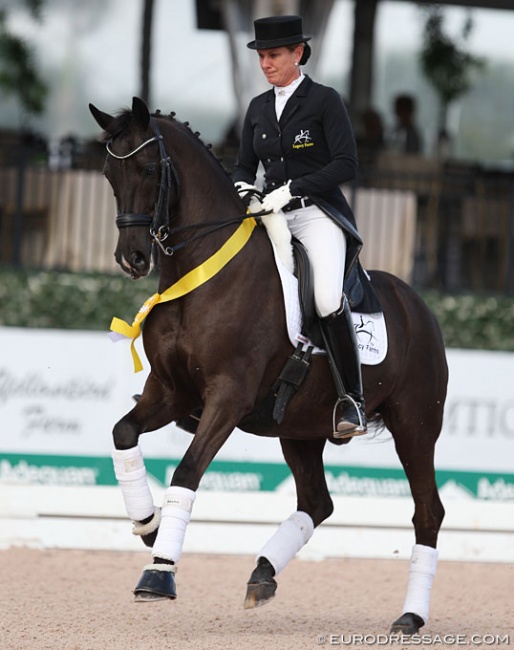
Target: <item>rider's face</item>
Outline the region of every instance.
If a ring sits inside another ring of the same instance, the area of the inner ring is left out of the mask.
[[[295,80],[300,75],[299,62],[301,58],[303,50],[303,45],[298,45],[292,51],[286,47],[281,47],[270,49],[258,50],[259,59],[261,68],[270,84],[281,87],[286,86]]]

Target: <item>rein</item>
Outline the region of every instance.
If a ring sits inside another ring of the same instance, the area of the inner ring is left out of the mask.
[[[169,235],[173,235],[182,232],[196,228],[210,228],[197,235],[191,237],[173,246],[160,246],[163,251],[167,256],[171,256],[186,245],[191,243],[227,226],[244,222],[247,218],[258,218],[261,213],[253,213],[250,215],[246,215],[235,217],[235,218],[213,224],[209,222],[205,222],[201,223],[172,228],[169,232]]]

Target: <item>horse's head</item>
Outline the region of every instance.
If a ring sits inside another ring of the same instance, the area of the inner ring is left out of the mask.
[[[120,232],[115,257],[122,269],[134,279],[146,276],[151,269],[153,242],[165,239],[167,235],[169,208],[178,191],[178,181],[174,175],[170,160],[165,151],[158,125],[143,101],[134,97],[131,110],[126,110],[114,116],[104,113],[90,103],[90,110],[97,123],[104,131],[103,138],[108,152],[104,168],[105,175],[112,187],[116,199],[118,215],[116,221]]]

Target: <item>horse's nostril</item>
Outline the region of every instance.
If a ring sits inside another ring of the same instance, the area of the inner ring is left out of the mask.
[[[131,263],[134,268],[144,268],[147,264],[146,257],[139,252],[135,252],[131,257]]]

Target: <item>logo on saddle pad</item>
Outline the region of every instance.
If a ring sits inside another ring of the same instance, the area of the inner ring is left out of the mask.
[[[360,352],[365,352],[372,357],[374,356],[378,357],[381,353],[380,346],[380,342],[376,334],[374,319],[365,314],[358,313],[353,315],[354,325],[358,345]]]

